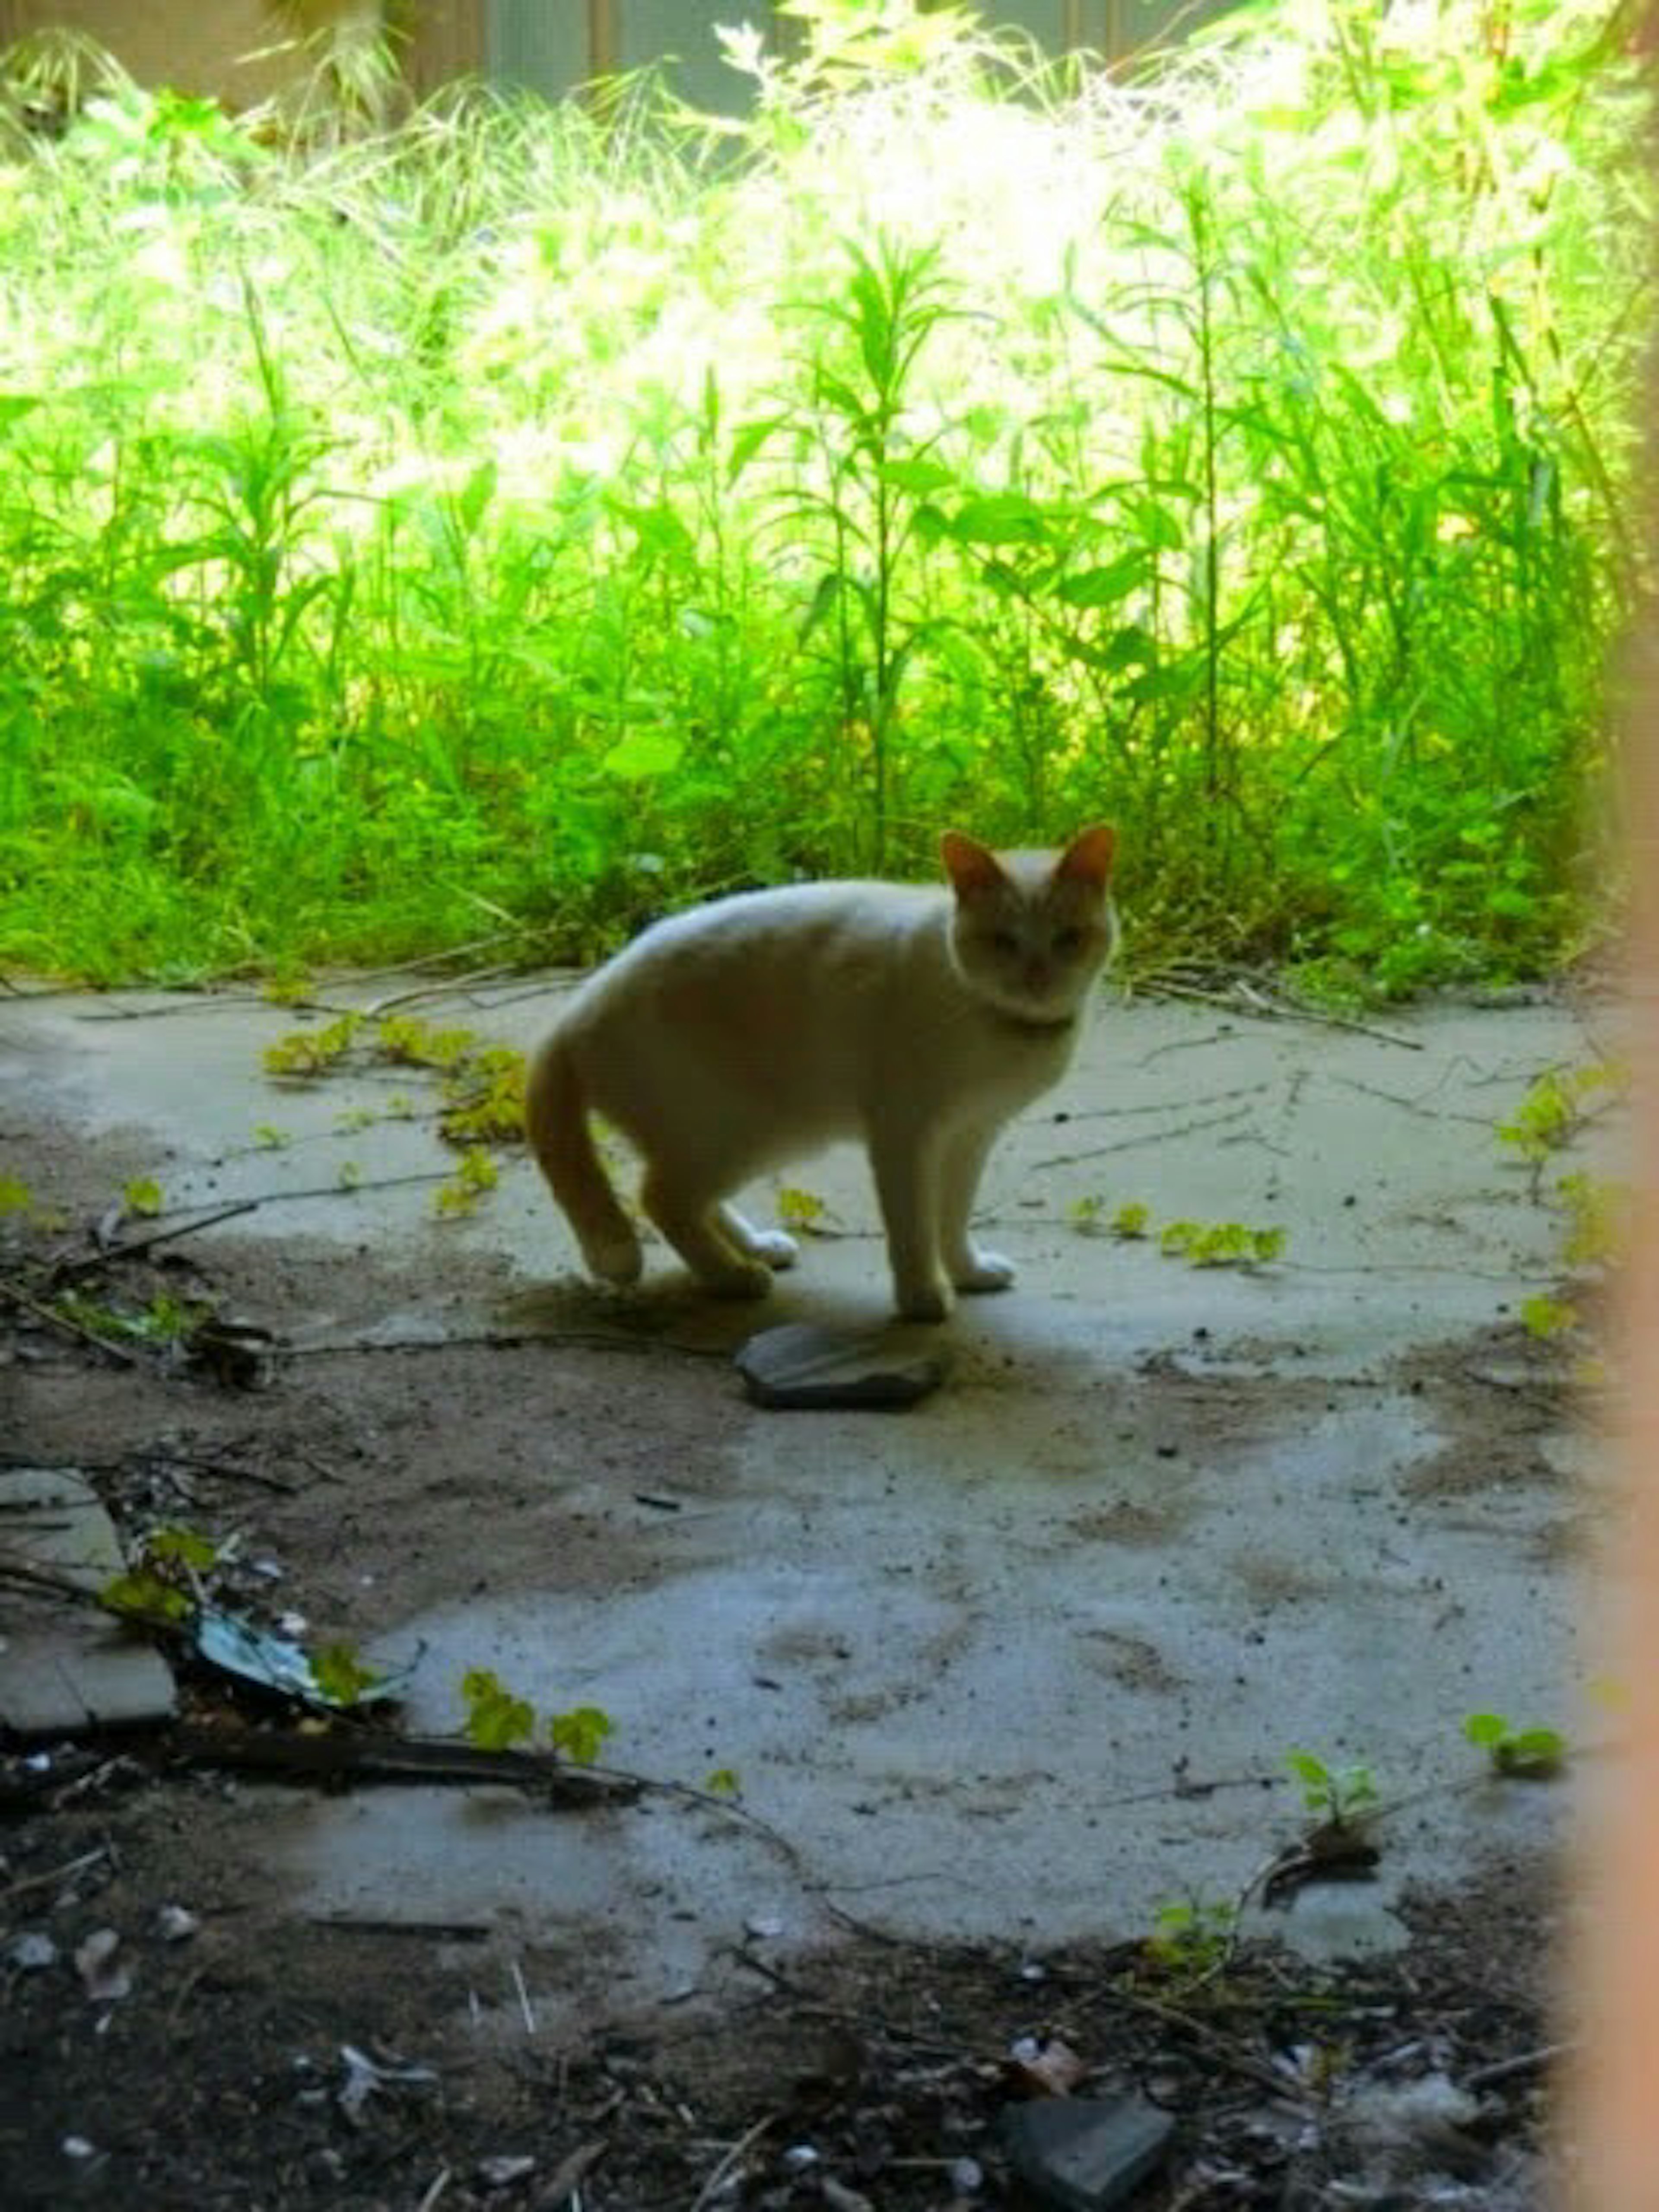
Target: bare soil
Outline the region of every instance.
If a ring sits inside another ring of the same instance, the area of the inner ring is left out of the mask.
[[[1138,2089],[1176,2118],[1170,2158],[1135,2201],[1153,2208],[1417,2203],[1449,2175],[1468,2206],[1531,2204],[1548,2091],[1557,1895],[1536,1866],[1496,1863],[1413,1907],[1412,1945],[1399,1955],[1322,1972],[1261,1945],[1200,1968],[1160,1963],[1139,1943],[1113,1950],[897,1943],[852,1923],[834,1950],[778,1966],[756,1936],[720,1993],[630,2019],[609,2002],[595,1950],[592,2032],[551,2039],[497,1996],[520,1939],[489,1926],[328,1925],[301,1916],[261,1859],[241,1781],[178,1763],[168,1729],[118,1741],[8,1747],[0,1763],[0,2196],[13,2209],[88,2204],[277,2212],[580,2206],[599,2212],[716,2205],[933,2208],[1016,2203],[1000,2116],[1029,2087],[1009,2065],[1020,2039],[1068,2045],[1082,2063],[1075,2095]],[[477,1342],[280,1357],[243,1371],[155,1349],[121,1366],[14,1304],[0,1305],[0,1449],[12,1463],[84,1468],[124,1528],[167,1519],[240,1539],[240,1560],[281,1559],[284,1579],[263,1602],[302,1608],[316,1635],[359,1638],[463,1590],[627,1582],[629,1524],[601,1499],[659,1486],[667,1432],[678,1488],[720,1484],[736,1401],[709,1389],[697,1358],[645,1340],[623,1350]],[[91,1269],[81,1286],[133,1308],[162,1290],[290,1335],[331,1306],[339,1253],[218,1239]],[[1529,1389],[1492,1379],[1510,1345],[1424,1358],[1415,1376],[1451,1439],[1428,1477],[1447,1492],[1495,1456],[1533,1455],[1544,1417]],[[94,1154],[50,1129],[9,1129],[7,1164],[58,1200],[69,1227],[16,1230],[0,1273],[15,1289],[57,1257],[90,1251],[86,1225],[127,1164],[108,1144]],[[1355,2086],[1444,2076],[1469,2095],[1456,2127],[1384,2151],[1341,2119]],[[589,1439],[596,1492],[591,1513],[544,1510],[538,1473],[553,1430]],[[185,1668],[186,1717],[258,1722],[271,1712]],[[76,1951],[100,1929],[119,1934],[125,1993],[90,1995]],[[1191,1376],[1167,1378],[1171,1433],[1190,1437],[1224,1411]],[[170,1937],[163,1913],[179,1905],[196,1924]],[[649,1394],[618,1384],[648,1361]],[[1116,1541],[1157,1535],[1114,1522]]]

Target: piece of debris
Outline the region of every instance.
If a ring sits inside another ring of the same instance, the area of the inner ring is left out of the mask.
[[[9,1940],[0,1954],[9,1966],[22,1972],[38,1971],[53,1965],[58,1955],[57,1945],[50,1935],[41,1930],[25,1929]]]
[[[1173,2117],[1138,2095],[1127,2094],[1108,2099],[1045,2098],[1007,2108],[1002,2118],[1002,2135],[1013,2171],[1030,2191],[1035,2203],[1058,2212],[1104,2212],[1127,2199],[1165,2156],[1175,2127]]]
[[[950,1359],[942,1351],[913,1352],[895,1347],[877,1334],[856,1335],[811,1323],[791,1323],[761,1332],[741,1346],[734,1361],[755,1403],[770,1409],[821,1409],[835,1407],[895,1409],[911,1405],[936,1389],[949,1373]]]
[[[157,1914],[156,1930],[163,1942],[178,1944],[191,1938],[199,1931],[200,1923],[198,1916],[181,1905],[170,1903],[162,1905]]]
[[[527,2178],[535,2171],[538,2160],[531,2154],[491,2155],[479,2160],[477,2170],[479,2179],[487,2188],[496,2190],[507,2188]]]
[[[132,1978],[125,1965],[118,1964],[115,1958],[121,1940],[118,1931],[106,1927],[89,1936],[78,1946],[74,1954],[75,1964],[87,1994],[93,2002],[100,2003],[118,2002],[131,1993]]]
[[[375,2062],[354,2045],[342,2044],[339,2052],[346,2066],[346,2079],[337,2093],[337,2101],[343,2114],[352,2126],[362,2126],[363,2110],[370,2098],[383,2090],[409,2087],[428,2087],[436,2084],[437,2075],[430,2067],[393,2061]]]
[[[1005,2082],[1016,2096],[1027,2098],[1068,2096],[1088,2070],[1086,2063],[1060,2038],[1021,2037],[1013,2045],[1003,2069]]]
[[[298,1644],[240,1616],[211,1606],[202,1606],[189,1624],[189,1632],[201,1657],[219,1669],[309,1705],[332,1711],[353,1710],[396,1698],[413,1673],[415,1662],[393,1669],[356,1664],[346,1669],[340,1687],[319,1669],[311,1654]]]

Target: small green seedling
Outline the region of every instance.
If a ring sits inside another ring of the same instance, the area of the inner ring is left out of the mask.
[[[321,1029],[291,1032],[266,1048],[262,1058],[265,1072],[273,1078],[308,1082],[325,1074],[349,1053],[363,1019],[359,1014],[347,1012]]]
[[[131,1565],[98,1589],[99,1602],[118,1615],[167,1626],[178,1626],[195,1614],[202,1601],[200,1577],[212,1571],[220,1562],[221,1547],[211,1540],[184,1527],[163,1526],[150,1530],[142,1540]]]
[[[435,1195],[434,1210],[439,1218],[449,1219],[468,1216],[474,1212],[482,1196],[499,1184],[499,1170],[491,1155],[481,1146],[471,1146],[464,1152],[454,1176],[443,1183]]]
[[[1548,1341],[1569,1334],[1579,1326],[1580,1316],[1577,1308],[1570,1301],[1540,1293],[1524,1299],[1520,1309],[1521,1322],[1529,1335],[1541,1341]]]
[[[258,1146],[264,1149],[276,1150],[286,1148],[294,1142],[291,1132],[268,1121],[259,1121],[253,1126],[252,1134]]]
[[[460,1688],[467,1710],[462,1732],[467,1741],[486,1750],[501,1750],[532,1741],[538,1729],[538,1716],[531,1703],[512,1692],[492,1670],[474,1668],[464,1676]],[[614,1728],[611,1717],[598,1706],[586,1705],[548,1717],[545,1731],[555,1750],[578,1765],[592,1765]]]
[[[1305,1808],[1319,1820],[1335,1828],[1347,1828],[1380,1801],[1370,1767],[1356,1763],[1334,1769],[1318,1756],[1302,1749],[1285,1753],[1285,1764],[1300,1785]]]
[[[383,1672],[362,1662],[355,1646],[343,1641],[325,1645],[311,1656],[311,1671],[319,1690],[328,1703],[346,1708],[362,1703],[368,1692],[386,1678]]]
[[[1555,1191],[1568,1217],[1564,1256],[1569,1267],[1610,1266],[1623,1258],[1627,1246],[1632,1195],[1629,1185],[1614,1178],[1596,1178],[1579,1171],[1558,1179]]]
[[[1558,1731],[1547,1728],[1516,1729],[1505,1717],[1490,1711],[1470,1714],[1463,1723],[1463,1735],[1471,1743],[1487,1753],[1496,1771],[1500,1774],[1529,1779],[1547,1779],[1559,1773],[1567,1753],[1566,1741]]]
[[[33,1206],[33,1199],[30,1187],[18,1177],[9,1174],[0,1174],[0,1218],[9,1214],[27,1212]]]
[[[775,1202],[776,1218],[782,1227],[808,1234],[817,1234],[830,1211],[824,1200],[806,1189],[795,1187],[782,1187],[776,1192]]]
[[[501,1750],[530,1739],[535,1732],[535,1711],[530,1704],[508,1691],[492,1670],[474,1668],[464,1676],[460,1689],[467,1709],[462,1731],[466,1741],[485,1750]]]
[[[1286,1243],[1286,1232],[1281,1228],[1252,1228],[1239,1223],[1203,1224],[1189,1219],[1170,1223],[1160,1233],[1159,1249],[1166,1256],[1180,1257],[1198,1267],[1234,1266],[1248,1268],[1267,1264],[1279,1257]]]
[[[613,1733],[613,1723],[604,1710],[586,1705],[552,1717],[547,1731],[555,1749],[578,1765],[591,1765],[597,1759],[607,1738]]]
[[[712,1771],[703,1784],[704,1793],[719,1797],[740,1798],[742,1794],[740,1779],[737,1770],[729,1766],[722,1766]]]
[[[1105,1219],[1107,1201],[1101,1194],[1090,1194],[1072,1201],[1067,1209],[1067,1218],[1080,1233],[1096,1233],[1103,1224],[1113,1237],[1125,1241],[1143,1238],[1147,1235],[1151,1211],[1144,1202],[1130,1201],[1119,1206],[1109,1220]]]
[[[164,1203],[161,1186],[153,1178],[143,1177],[130,1180],[123,1185],[123,1202],[127,1214],[142,1218],[154,1218],[161,1213]]]
[[[1163,1900],[1154,1908],[1152,1932],[1146,1941],[1147,1952],[1158,1966],[1185,1977],[1203,1978],[1224,1964],[1237,1934],[1238,1909],[1231,1901],[1207,1899],[1195,1893],[1184,1899]]]
[[[1619,1097],[1629,1085],[1629,1070],[1615,1060],[1578,1069],[1548,1069],[1532,1083],[1510,1121],[1498,1124],[1498,1138],[1534,1166],[1566,1146],[1587,1117],[1598,1097],[1604,1101]]]

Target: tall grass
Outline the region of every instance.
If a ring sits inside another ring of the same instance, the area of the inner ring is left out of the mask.
[[[888,1],[885,38],[848,41],[841,12],[804,4],[805,49],[788,62],[727,33],[757,98],[742,126],[690,116],[641,81],[585,105],[459,94],[372,138],[299,144],[106,73],[57,140],[15,138],[0,173],[0,959],[101,978],[392,954],[478,936],[481,914],[549,925],[548,943],[583,950],[683,897],[800,871],[926,867],[943,821],[1033,841],[1103,812],[1123,827],[1126,894],[1141,946],[1281,957],[1376,988],[1536,969],[1573,949],[1599,890],[1584,791],[1600,767],[1607,647],[1632,592],[1632,364],[1649,287],[1639,80],[1622,49],[1631,10],[1601,0],[1289,0],[1257,8],[1135,82],[1058,66]]]

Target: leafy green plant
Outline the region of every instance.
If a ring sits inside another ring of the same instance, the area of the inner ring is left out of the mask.
[[[137,1556],[124,1571],[103,1584],[99,1592],[99,1601],[112,1613],[175,1627],[191,1618],[202,1601],[201,1579],[219,1564],[222,1547],[197,1531],[165,1525],[149,1531],[137,1547]]]
[[[1166,1225],[1159,1234],[1159,1250],[1166,1256],[1183,1258],[1196,1267],[1234,1266],[1249,1268],[1269,1264],[1283,1254],[1287,1235],[1282,1228],[1251,1228],[1238,1223],[1205,1224],[1183,1219]]]
[[[1595,0],[1511,10],[1494,32],[1488,0],[1372,12],[1268,0],[1111,86],[977,27],[965,9],[799,0],[785,40],[721,33],[756,95],[746,117],[696,117],[644,81],[588,102],[459,95],[382,129],[370,85],[348,143],[134,85],[105,59],[12,58],[63,129],[8,137],[0,232],[0,960],[59,974],[184,981],[265,967],[293,997],[310,969],[472,943],[479,920],[580,958],[704,891],[865,869],[924,872],[945,820],[1034,842],[1100,813],[1119,821],[1139,951],[1285,959],[1371,996],[1464,976],[1534,975],[1582,945],[1600,894],[1584,793],[1601,773],[1607,647],[1638,593],[1636,358],[1652,281],[1641,242],[1641,72]],[[313,1030],[273,1072],[306,1081],[327,1063]]]
[[[535,1707],[505,1686],[493,1670],[475,1668],[465,1674],[460,1687],[466,1711],[462,1730],[466,1740],[485,1749],[503,1749],[533,1740],[539,1725]],[[592,1765],[615,1726],[602,1708],[583,1705],[547,1717],[544,1729],[554,1750],[578,1765]]]
[[[785,1185],[776,1191],[774,1203],[778,1222],[786,1228],[808,1234],[817,1233],[825,1222],[829,1211],[826,1201],[821,1197],[804,1188]]]
[[[467,1741],[484,1749],[502,1749],[530,1739],[535,1731],[535,1713],[530,1704],[507,1690],[491,1669],[469,1669],[460,1685],[466,1709],[462,1732]]]
[[[1551,1778],[1559,1773],[1567,1754],[1566,1739],[1556,1730],[1540,1727],[1517,1729],[1503,1716],[1491,1711],[1470,1714],[1463,1723],[1463,1735],[1470,1742],[1487,1753],[1495,1770],[1501,1774],[1534,1779]]]
[[[1545,1342],[1570,1334],[1580,1325],[1580,1312],[1571,1301],[1536,1293],[1522,1300],[1519,1311],[1523,1327],[1530,1336]]]
[[[141,1177],[130,1180],[124,1184],[122,1194],[124,1207],[129,1214],[142,1218],[153,1218],[161,1212],[164,1200],[161,1185],[152,1177]]]
[[[464,1152],[455,1175],[441,1186],[434,1198],[434,1210],[440,1218],[464,1218],[472,1213],[483,1195],[496,1187],[500,1175],[494,1159],[483,1146],[472,1146]]]
[[[1332,1768],[1318,1755],[1299,1748],[1285,1753],[1285,1764],[1301,1790],[1304,1807],[1317,1820],[1339,1829],[1349,1827],[1379,1802],[1379,1796],[1370,1767],[1358,1762]]]
[[[1497,1125],[1499,1139],[1530,1164],[1540,1164],[1570,1142],[1595,1107],[1622,1096],[1628,1086],[1628,1072],[1620,1062],[1605,1061],[1578,1069],[1550,1068],[1534,1079],[1511,1118]]]
[[[1239,1909],[1230,1900],[1209,1899],[1195,1893],[1183,1898],[1162,1900],[1154,1909],[1152,1931],[1146,1941],[1146,1951],[1158,1966],[1184,1979],[1208,1978],[1228,1960],[1237,1936]]]
[[[140,1307],[116,1307],[84,1291],[63,1291],[50,1302],[53,1311],[95,1336],[119,1343],[163,1348],[183,1341],[210,1316],[212,1308],[205,1302],[178,1298],[167,1292],[156,1292]]]
[[[615,1725],[602,1709],[586,1705],[550,1717],[548,1725],[549,1738],[556,1749],[578,1765],[592,1765],[597,1760]]]

